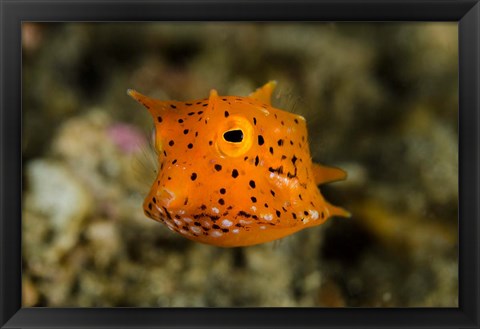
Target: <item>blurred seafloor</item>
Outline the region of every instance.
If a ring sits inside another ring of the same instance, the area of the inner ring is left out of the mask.
[[[23,306],[313,306],[332,307],[355,306],[391,307],[458,306],[458,187],[457,23],[302,23],[241,23],[45,24],[23,23],[23,42]],[[307,117],[313,159],[348,170],[348,180],[321,187],[328,200],[353,212],[352,219],[335,218],[318,227],[307,229],[277,242],[245,248],[223,249],[191,242],[167,230],[165,226],[144,217],[141,206],[151,178],[137,179],[141,170],[134,160],[142,156],[152,123],[146,111],[125,94],[129,87],[156,98],[186,100],[206,97],[211,87],[226,95],[245,95],[272,78],[279,82],[279,106]]]

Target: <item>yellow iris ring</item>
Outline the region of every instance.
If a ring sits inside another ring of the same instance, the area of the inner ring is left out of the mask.
[[[251,148],[253,141],[253,127],[251,123],[246,119],[242,117],[237,116],[233,116],[228,119],[219,129],[216,140],[216,147],[218,152],[223,156],[234,157],[238,157],[244,154]],[[224,134],[229,131],[233,131],[234,130],[241,130],[243,134],[243,138],[241,142],[230,142],[224,139]]]

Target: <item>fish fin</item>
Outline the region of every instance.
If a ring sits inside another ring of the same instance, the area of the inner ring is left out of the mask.
[[[163,101],[151,98],[140,93],[132,89],[128,89],[127,94],[133,98],[135,100],[144,106],[152,113],[156,110],[163,110],[175,108],[179,102],[177,101]]]
[[[315,182],[318,185],[337,181],[346,179],[347,173],[343,170],[339,168],[333,167],[324,166],[313,162],[312,166]]]
[[[159,171],[158,156],[155,146],[155,133],[153,130],[150,134],[151,139],[150,142],[139,147],[139,150],[132,155],[130,161],[132,176],[132,184],[136,187],[138,191],[145,195],[147,195],[151,187],[153,181],[155,181],[158,171]],[[147,139],[148,133],[145,133]],[[127,178],[131,178],[128,175]]]
[[[250,94],[248,97],[259,101],[268,105],[271,105],[271,99],[272,93],[278,83],[274,80],[272,80],[267,83]]]

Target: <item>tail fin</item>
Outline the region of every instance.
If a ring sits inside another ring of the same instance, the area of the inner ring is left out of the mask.
[[[319,164],[313,163],[312,165],[315,181],[317,185],[343,180],[347,178],[347,172],[339,168],[333,167],[324,166]],[[327,208],[329,212],[329,216],[351,217],[351,213],[344,209],[327,203]]]
[[[347,173],[343,170],[338,168],[325,166],[313,162],[312,166],[314,175],[315,183],[318,185],[337,181],[346,179]]]

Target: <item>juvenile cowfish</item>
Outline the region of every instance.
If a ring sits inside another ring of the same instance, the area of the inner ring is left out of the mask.
[[[216,90],[211,90],[209,98],[184,102],[155,100],[129,89],[128,94],[147,108],[155,121],[155,148],[158,154],[159,170],[155,181],[143,205],[146,216],[163,223],[170,229],[193,241],[224,247],[249,246],[281,238],[306,228],[322,224],[331,216],[351,216],[346,210],[329,204],[322,196],[316,185],[343,179],[347,176],[342,170],[312,163],[307,138],[306,122],[303,117],[272,107],[270,100],[276,82],[271,81],[246,97],[230,96],[219,96]]]

